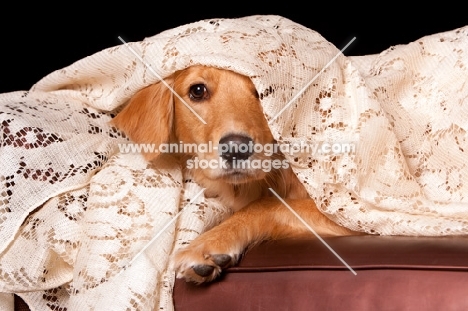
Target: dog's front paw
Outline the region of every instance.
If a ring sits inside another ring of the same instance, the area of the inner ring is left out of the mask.
[[[187,247],[176,252],[172,259],[171,267],[175,270],[177,278],[184,278],[187,282],[190,281],[197,283],[209,282],[219,276],[222,270],[237,263],[240,256],[236,251],[228,249],[230,247],[222,247],[222,243],[210,241],[204,241],[200,238],[195,240]]]

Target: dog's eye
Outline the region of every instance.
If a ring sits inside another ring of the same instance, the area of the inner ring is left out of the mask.
[[[206,86],[203,84],[195,84],[190,87],[189,95],[190,99],[191,99],[195,101],[200,101],[208,98],[208,92]]]

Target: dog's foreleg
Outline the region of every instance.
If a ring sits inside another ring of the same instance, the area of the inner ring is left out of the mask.
[[[217,277],[224,268],[235,264],[245,249],[254,244],[263,240],[278,239],[290,237],[313,236],[310,227],[320,236],[334,236],[351,235],[353,232],[334,223],[318,211],[313,201],[309,199],[287,200],[286,203],[295,211],[297,215],[290,211],[282,202],[275,198],[267,198],[255,201],[234,214],[224,222],[199,236],[187,247],[177,252],[173,258],[173,267],[177,273],[177,277],[198,283],[210,281]],[[304,225],[298,216],[307,223],[310,228]]]

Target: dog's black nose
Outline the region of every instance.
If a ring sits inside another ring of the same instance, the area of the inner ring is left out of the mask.
[[[253,141],[250,137],[242,135],[231,134],[220,139],[218,149],[220,156],[225,160],[229,162],[233,162],[235,160],[247,160],[253,153],[254,146],[253,145]]]

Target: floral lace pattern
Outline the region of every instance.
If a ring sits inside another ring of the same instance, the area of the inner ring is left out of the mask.
[[[468,233],[468,169],[466,164],[468,119],[468,27],[426,37],[410,44],[392,47],[378,55],[355,57],[337,56],[340,51],[314,31],[279,16],[253,16],[238,19],[205,20],[166,31],[142,41],[109,48],[48,75],[29,91],[0,94],[0,162],[0,293],[17,293],[36,310],[169,310],[173,308],[171,297],[174,274],[166,267],[170,254],[231,213],[217,201],[200,196],[191,201],[201,190],[172,158],[161,157],[151,166],[140,155],[120,153],[117,145],[128,141],[126,137],[110,126],[108,122],[136,91],[179,69],[198,64],[230,69],[250,77],[256,86],[273,134],[279,143],[353,143],[354,153],[303,153],[286,157],[322,212],[335,221],[351,229],[376,234],[401,235],[464,235]],[[146,64],[133,54],[132,50],[140,54]],[[311,85],[300,93],[311,80]],[[156,235],[156,240],[145,249]]]

